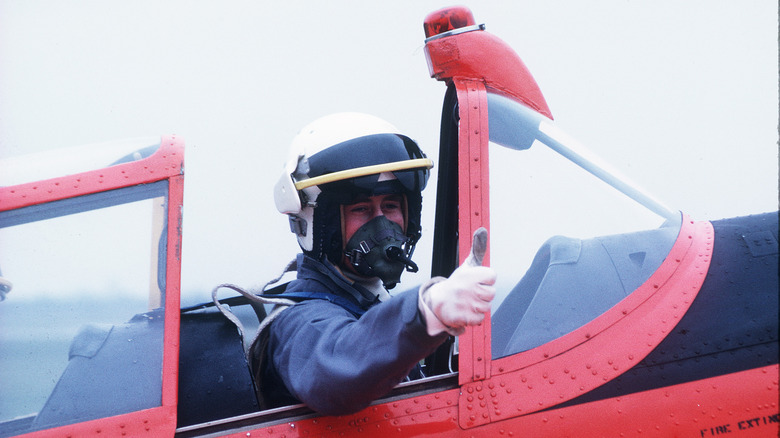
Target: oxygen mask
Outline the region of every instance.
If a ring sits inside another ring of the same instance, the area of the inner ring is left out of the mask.
[[[385,288],[391,289],[400,281],[400,277],[405,269],[411,272],[417,272],[418,268],[411,258],[409,239],[403,232],[402,227],[384,216],[377,216],[363,225],[357,230],[346,244],[345,253],[347,258],[358,274],[368,277],[378,277],[382,281]]]

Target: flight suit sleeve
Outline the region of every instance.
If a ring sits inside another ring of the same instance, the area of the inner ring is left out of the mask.
[[[270,326],[268,350],[271,363],[291,394],[317,412],[328,415],[342,415],[359,411],[373,401],[383,396],[404,379],[418,362],[431,353],[447,338],[446,333],[430,337],[418,307],[418,291],[414,289],[400,294],[370,309],[359,319],[341,307],[324,300],[307,300],[285,311]]]

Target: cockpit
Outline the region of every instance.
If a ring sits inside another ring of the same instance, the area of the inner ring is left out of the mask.
[[[158,407],[165,398],[163,380],[167,278],[172,248],[168,247],[171,188],[166,180],[104,191],[0,212],[0,265],[4,271],[0,287],[5,299],[0,305],[0,343],[4,348],[0,369],[4,390],[1,399],[0,436]],[[496,359],[532,350],[582,327],[620,302],[650,277],[665,259],[681,228],[680,213],[668,208],[612,171],[557,129],[551,121],[496,91],[488,92],[490,139],[490,264],[499,273],[498,294],[491,314],[492,356]],[[181,332],[178,412],[179,426],[185,428],[216,419],[257,412],[254,386],[235,327],[215,310],[197,306],[181,310]],[[444,364],[431,365],[427,379],[402,384],[393,396],[426,388],[453,385],[458,368],[458,341],[446,348]],[[134,143],[117,146],[109,168],[146,159],[155,153],[160,144]],[[120,403],[109,403],[88,388],[124,385],[135,389]],[[229,300],[243,319],[261,318],[266,311]],[[119,381],[110,373],[98,379],[93,375],[95,363],[126,377]],[[301,405],[267,415],[287,415]],[[450,99],[450,114],[456,114],[457,103]],[[222,380],[211,381],[217,366]],[[97,173],[94,184],[102,184],[103,174]],[[216,397],[231,403],[211,403]]]

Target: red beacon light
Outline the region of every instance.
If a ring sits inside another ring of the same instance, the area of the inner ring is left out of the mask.
[[[427,40],[428,39],[460,29],[475,26],[475,21],[472,13],[469,8],[462,6],[445,8],[432,12],[425,17],[424,24],[424,29]]]

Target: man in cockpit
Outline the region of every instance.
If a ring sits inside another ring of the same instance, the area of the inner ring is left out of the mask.
[[[432,163],[413,141],[379,118],[358,113],[340,113],[318,119],[304,128],[293,140],[289,162],[275,188],[275,202],[280,212],[287,214],[303,253],[296,258],[297,276],[280,296],[297,303],[276,314],[250,351],[261,404],[266,408],[302,402],[323,415],[341,415],[356,412],[387,393],[406,378],[422,378],[418,363],[452,335],[460,335],[467,326],[480,324],[494,296],[495,272],[489,267],[462,265],[448,278],[433,278],[418,288],[391,295],[386,291],[397,285],[404,270],[416,271],[417,267],[410,257],[421,234],[421,197]]]

